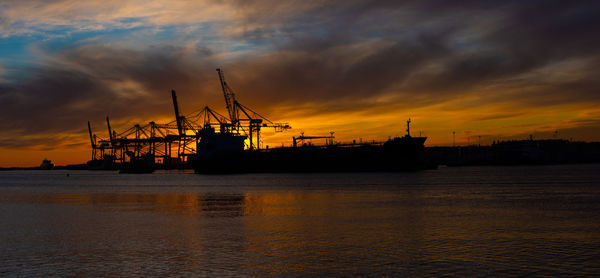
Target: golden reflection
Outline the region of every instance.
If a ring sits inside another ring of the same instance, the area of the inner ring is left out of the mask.
[[[173,193],[110,193],[106,192],[84,193],[73,192],[65,193],[56,193],[46,192],[33,194],[23,193],[16,191],[5,191],[3,194],[6,200],[28,203],[49,204],[85,205],[108,206],[115,206],[124,210],[147,211],[154,211],[176,213],[185,213],[192,212],[208,214],[226,214],[230,216],[237,216],[242,215],[242,209],[244,201],[243,195],[233,194]]]
[[[584,241],[590,235],[556,227],[573,227],[580,224],[576,218],[556,218],[552,213],[529,205],[514,198],[512,204],[498,197],[499,192],[491,190],[447,190],[420,188],[388,191],[366,190],[321,191],[315,190],[244,193],[154,192],[135,193],[79,192],[27,192],[16,190],[0,190],[0,203],[63,204],[68,206],[66,211],[76,211],[78,205],[93,205],[97,211],[107,212],[114,223],[92,223],[91,219],[73,218],[67,213],[66,220],[80,222],[82,227],[114,226],[131,240],[144,240],[144,233],[180,249],[163,251],[185,263],[178,266],[182,272],[212,264],[214,254],[225,254],[236,258],[226,265],[236,269],[251,269],[255,275],[323,274],[333,267],[342,273],[357,273],[362,262],[402,260],[406,262],[477,261],[494,251],[494,256],[509,257],[520,248],[533,248],[527,241],[565,239]],[[474,242],[486,242],[489,249],[481,250],[472,248]],[[519,242],[519,246],[509,246],[502,243],[508,241]],[[131,221],[135,224],[121,224],[117,221]],[[132,213],[112,213],[114,209]]]

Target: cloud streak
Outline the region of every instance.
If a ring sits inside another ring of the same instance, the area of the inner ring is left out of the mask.
[[[84,1],[68,0],[46,1],[41,0],[25,1],[8,0],[0,4],[0,35],[7,36],[26,34],[43,34],[48,32],[53,33],[57,30],[62,31],[98,31],[110,29],[128,29],[143,26],[158,27],[168,25],[198,24],[227,18],[232,15],[222,5],[212,1],[171,1],[167,2],[155,0],[149,1],[134,0],[122,1],[111,0],[99,1]]]

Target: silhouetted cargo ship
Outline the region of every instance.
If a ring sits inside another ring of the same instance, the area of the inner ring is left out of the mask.
[[[307,145],[259,150],[243,150],[246,136],[223,133],[204,134],[199,143],[197,155],[190,158],[190,162],[196,173],[249,173],[272,172],[342,172],[365,171],[414,171],[428,169],[435,169],[437,165],[425,159],[423,152],[425,142],[428,137],[412,137],[408,126],[406,136],[398,137],[379,144],[330,144],[322,146]]]

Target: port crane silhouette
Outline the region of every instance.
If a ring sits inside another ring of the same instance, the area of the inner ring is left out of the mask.
[[[171,95],[175,120],[164,124],[160,124],[153,121],[145,125],[136,124],[122,132],[118,132],[111,128],[109,117],[106,117],[108,138],[102,138],[93,133],[90,122],[88,120],[88,129],[92,151],[92,161],[100,162],[123,163],[143,157],[150,157],[161,160],[164,168],[179,167],[197,152],[199,142],[203,137],[216,132],[241,136],[247,136],[248,140],[247,148],[251,150],[260,150],[260,133],[262,128],[271,128],[277,133],[291,128],[289,124],[273,122],[255,111],[237,101],[235,93],[227,83],[222,69],[217,69],[219,79],[227,110],[227,116],[222,115],[207,106],[200,110],[187,115],[182,115],[175,90],[171,90]],[[173,157],[172,148],[177,148],[177,157]]]
[[[273,128],[275,132],[280,132],[292,128],[286,123],[277,123],[273,122],[244,105],[243,105],[236,100],[234,92],[225,80],[224,72],[219,67],[216,70],[218,74],[230,119],[231,129],[239,133],[244,133],[248,135],[249,143],[249,149],[260,149],[260,134],[261,128]]]

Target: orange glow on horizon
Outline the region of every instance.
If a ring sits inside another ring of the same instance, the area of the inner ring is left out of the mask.
[[[344,112],[337,112],[299,117],[283,120],[291,125],[293,129],[276,134],[272,129],[264,128],[261,132],[261,148],[287,146],[292,146],[292,136],[299,136],[301,132],[313,136],[328,136],[330,131],[334,131],[335,142],[359,142],[384,141],[391,137],[404,136],[406,127],[405,119],[412,118],[411,136],[428,136],[426,146],[435,146],[452,145],[452,131],[456,131],[456,144],[461,145],[481,143],[485,145],[497,140],[526,139],[531,133],[538,139],[558,137],[559,138],[586,141],[600,140],[597,135],[577,131],[580,121],[592,115],[600,115],[600,109],[591,107],[561,106],[554,109],[529,109],[528,114],[504,117],[502,113],[509,108],[501,106],[476,108],[466,110],[452,110],[450,104],[414,109],[409,113],[403,111],[378,114],[367,116],[370,111]],[[25,167],[38,166],[44,158],[51,159],[55,165],[80,164],[89,160],[91,151],[87,134],[73,134],[81,141],[74,145],[39,146],[23,149],[15,148],[11,149],[5,148],[0,149],[0,167]],[[97,126],[98,134],[103,134],[101,128]],[[121,131],[124,127],[116,126]],[[494,120],[495,115],[500,117]]]

